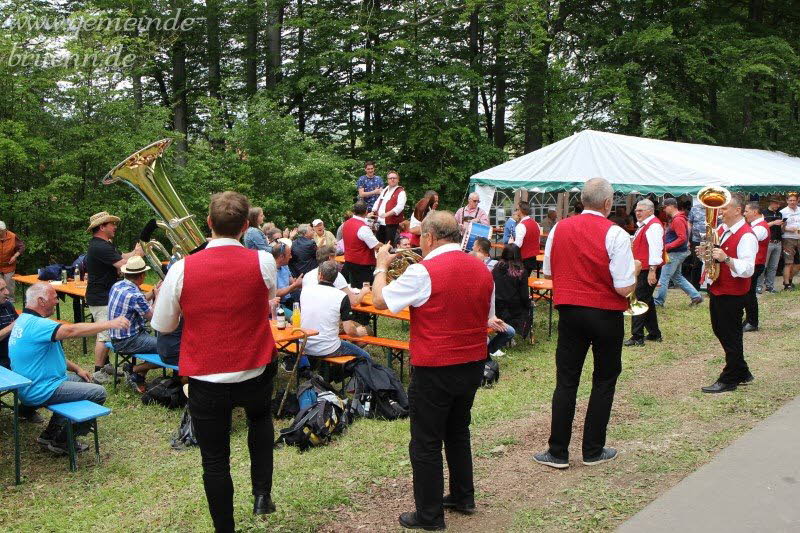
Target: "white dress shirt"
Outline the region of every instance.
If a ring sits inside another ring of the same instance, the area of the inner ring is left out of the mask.
[[[379,225],[385,225],[385,217],[391,215],[397,216],[403,212],[407,199],[405,191],[403,190],[399,192],[396,206],[392,209],[386,212],[386,204],[398,186],[386,187],[375,204],[380,206],[377,213]]]
[[[178,326],[182,313],[180,305],[180,298],[183,286],[185,262],[182,258],[171,266],[163,282],[154,306],[154,312],[150,325],[156,330],[163,333],[173,332]],[[272,254],[259,249],[258,257],[261,274],[265,284],[268,289],[270,298],[275,297],[277,271],[276,264]],[[202,376],[191,376],[198,380],[217,383],[235,383],[254,378],[263,373],[265,367],[236,372],[211,374]],[[218,238],[210,240],[206,248],[212,248],[222,246],[243,246],[238,240],[227,238]],[[213,343],[213,338],[208,340]]]
[[[748,233],[742,236],[737,246],[737,258],[731,257],[731,264],[729,265],[732,277],[746,278],[752,276],[754,272],[755,260],[758,249],[758,242],[754,234]],[[719,245],[724,244],[730,236],[737,232],[746,222],[743,217],[729,229],[724,223],[720,227],[724,229]]]
[[[419,307],[425,304],[430,298],[432,286],[430,276],[426,268],[421,264],[414,264],[409,266],[401,276],[384,287],[382,294],[385,302],[390,311],[396,313],[410,306]],[[428,253],[425,259],[430,259],[447,252],[462,252],[459,244],[449,243],[438,247]],[[489,313],[487,320],[495,316],[495,291],[493,286]]]
[[[529,216],[525,216],[515,225],[514,243],[521,248],[524,242],[525,237],[527,229],[523,222],[532,218]]]
[[[650,266],[660,266],[663,262],[664,238],[664,227],[660,224],[652,224],[647,230],[645,236],[648,242],[649,254],[648,262]],[[636,222],[639,228],[638,232],[656,216],[652,215],[640,222]],[[633,236],[635,240],[636,235]]]
[[[758,242],[762,241],[769,238],[769,231],[762,226],[758,225],[760,222],[764,221],[764,217],[759,217],[750,223],[752,231],[753,231],[756,237]]]
[[[784,239],[800,239],[800,207],[792,209],[787,206],[780,210],[785,222],[785,226],[783,236]]]
[[[302,288],[304,289],[311,286],[318,285],[319,283],[318,276],[319,266],[310,271],[305,274],[302,281]],[[334,287],[341,290],[349,286],[344,277],[341,273],[337,273],[337,276],[333,284]]]
[[[369,223],[365,218],[354,215],[352,218],[359,220],[365,223],[365,225],[360,227],[357,233],[357,237],[364,242],[367,247],[371,249],[380,244],[373,232],[368,225]]]
[[[634,274],[635,268],[630,242],[630,235],[618,225],[614,225],[609,228],[605,238],[605,245],[609,258],[609,270],[615,288],[627,287],[637,282]],[[545,275],[551,276],[551,255],[553,240],[558,224],[557,222],[549,232],[545,247],[545,256],[542,270]],[[584,209],[580,216],[598,216],[605,218],[599,211]]]

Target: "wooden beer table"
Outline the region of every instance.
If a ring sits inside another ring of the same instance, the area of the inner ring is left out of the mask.
[[[547,300],[549,305],[548,322],[548,337],[550,337],[552,332],[552,318],[553,308],[552,295],[553,289],[552,280],[540,278],[528,278],[528,285],[533,297]]]
[[[389,309],[383,310],[377,309],[372,303],[372,293],[365,295],[359,305],[353,307],[353,311],[356,311],[370,314],[373,326],[373,332],[375,336],[378,336],[377,327],[378,317],[381,316],[392,318],[408,322],[410,322],[410,310],[406,308],[397,313],[392,313]]]

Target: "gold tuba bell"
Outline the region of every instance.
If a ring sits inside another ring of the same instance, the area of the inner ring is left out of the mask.
[[[160,219],[156,221],[158,227],[164,229],[173,247],[171,255],[159,241],[153,240],[146,242],[140,241],[145,253],[145,260],[154,272],[163,278],[163,273],[158,252],[164,255],[166,260],[173,258],[180,259],[205,242],[205,238],[194,220],[194,215],[190,214],[173,187],[163,168],[161,156],[171,143],[173,139],[163,139],[149,145],[131,155],[115,167],[101,181],[105,186],[121,180],[138,192],[152,208]]]
[[[400,277],[410,265],[420,263],[423,259],[423,257],[412,249],[398,249],[391,252],[396,254],[392,260],[387,271],[386,276],[389,282],[393,281]]]
[[[704,262],[704,267],[706,278],[712,280],[716,280],[719,275],[720,266],[713,258],[712,253],[714,248],[719,247],[720,241],[717,231],[718,210],[723,207],[727,206],[731,200],[731,193],[726,188],[715,186],[708,186],[700,190],[697,195],[699,201],[706,209],[706,230],[702,245],[704,250],[700,257]]]

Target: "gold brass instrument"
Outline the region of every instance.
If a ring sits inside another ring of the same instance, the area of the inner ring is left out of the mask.
[[[717,231],[718,210],[728,205],[731,200],[731,193],[726,188],[715,186],[709,186],[702,189],[698,192],[698,200],[706,209],[706,227],[705,236],[702,243],[702,254],[698,255],[704,262],[704,267],[706,278],[710,280],[716,280],[719,275],[720,267],[719,263],[714,260],[712,255],[714,248],[719,247],[720,241]]]
[[[639,301],[636,297],[635,290],[627,296],[628,302],[628,309],[624,310],[622,315],[629,316],[636,316],[641,315],[647,312],[649,308],[647,304]]]
[[[398,249],[392,252],[396,254],[389,266],[386,274],[388,282],[393,281],[401,276],[410,265],[418,263],[422,261],[423,257],[412,249]]]
[[[161,219],[156,221],[157,226],[165,231],[173,247],[171,255],[160,242],[153,240],[146,242],[140,241],[145,253],[144,258],[153,271],[163,278],[161,263],[158,253],[164,255],[166,260],[183,257],[205,242],[205,238],[191,215],[176,192],[163,168],[161,156],[171,143],[173,139],[163,139],[149,145],[131,155],[111,170],[102,180],[103,184],[108,185],[121,180],[140,194]]]

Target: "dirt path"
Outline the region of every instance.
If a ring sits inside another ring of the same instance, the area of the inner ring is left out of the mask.
[[[716,432],[744,424],[750,427],[760,418],[750,412],[726,413],[724,417],[682,417],[677,425],[659,439],[613,440],[613,445],[620,450],[620,458],[613,463],[599,467],[584,467],[574,460],[580,457],[580,440],[587,401],[578,401],[570,453],[573,463],[567,471],[557,471],[538,465],[531,460],[532,454],[545,448],[549,432],[550,405],[535,405],[530,416],[512,423],[485,428],[473,436],[473,452],[506,437],[517,441],[494,454],[484,454],[474,459],[478,513],[468,517],[455,513],[446,513],[448,531],[502,532],[515,527],[514,521],[518,511],[573,504],[561,495],[566,489],[573,488],[599,475],[613,480],[614,485],[640,503],[633,512],[676,483],[691,470],[670,472],[656,476],[637,467],[640,458],[669,451],[673,445],[697,444]],[[648,395],[680,412],[682,403],[712,401],[714,398],[690,396],[709,380],[708,361],[720,353],[715,339],[700,346],[691,346],[690,355],[668,361],[655,360],[666,345],[654,347],[636,375],[618,385],[611,426],[640,421],[646,418],[633,403],[635,396]],[[398,531],[397,517],[401,512],[413,509],[411,477],[381,479],[365,493],[355,496],[355,506],[334,510],[334,518],[320,531],[329,532],[362,531]],[[786,378],[784,365],[763,363],[758,365],[757,383],[753,385],[777,383]],[[746,353],[755,354],[757,346],[769,344],[770,334],[763,330],[746,337]],[[767,316],[762,321],[769,332],[771,323],[780,328],[775,318]],[[567,530],[571,527],[550,527],[546,529]],[[631,516],[629,512],[616,520]],[[721,449],[723,441],[714,451]]]

